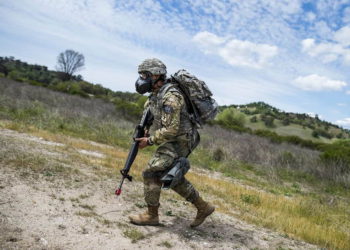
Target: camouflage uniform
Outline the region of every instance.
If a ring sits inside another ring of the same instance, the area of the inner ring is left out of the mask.
[[[154,155],[149,162],[147,170],[143,172],[145,198],[148,209],[143,213],[129,216],[130,222],[139,225],[149,225],[154,226],[159,225],[159,213],[158,215],[160,193],[162,184],[160,178],[171,169],[178,157],[181,163],[191,152],[197,145],[199,141],[199,134],[191,122],[190,115],[187,109],[184,97],[175,85],[171,84],[171,80],[166,80],[166,66],[158,59],[154,58],[144,60],[138,67],[138,73],[141,75],[135,83],[136,91],[141,94],[153,91],[145,105],[146,108],[149,108],[154,117],[152,127],[154,131],[153,135],[147,139],[147,143],[159,145]],[[190,226],[195,227],[199,226],[208,216],[214,212],[215,207],[201,198],[198,193],[189,181],[184,176],[173,179],[174,188],[171,184],[172,189],[189,201],[197,208],[197,213],[196,217]],[[155,86],[160,82],[164,84],[159,90],[155,91],[160,85]],[[186,168],[182,168],[183,171],[187,170],[189,166],[186,160]],[[144,141],[145,138],[140,138]]]
[[[199,135],[197,131],[193,126],[190,120],[183,95],[168,81],[158,92],[151,94],[144,107],[149,107],[154,117],[152,128],[154,135],[150,137],[150,141],[159,146],[148,164],[148,169],[144,171],[143,175],[144,179],[144,193],[146,203],[150,206],[158,206],[159,202],[161,187],[160,177],[168,170],[172,167],[173,162],[180,157],[187,157],[199,142]],[[191,183],[185,177],[181,182],[172,189],[191,203],[198,198],[198,193]]]

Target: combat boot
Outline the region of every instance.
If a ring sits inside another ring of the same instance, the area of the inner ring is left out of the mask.
[[[148,206],[148,210],[145,212],[140,214],[134,215],[129,216],[130,222],[137,225],[147,225],[154,226],[159,225],[159,220],[158,211],[159,205],[157,206]]]
[[[192,227],[196,227],[203,223],[206,218],[207,217],[214,212],[215,208],[214,206],[209,203],[204,201],[201,197],[198,197],[193,203],[194,205],[197,209],[197,214],[195,220],[189,225]]]

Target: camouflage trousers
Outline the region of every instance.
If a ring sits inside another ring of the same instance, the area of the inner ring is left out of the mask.
[[[161,176],[169,170],[172,166],[175,160],[180,157],[186,157],[190,153],[190,149],[194,150],[193,143],[194,138],[190,138],[192,139],[172,142],[167,142],[159,146],[153,156],[150,160],[148,164],[148,168],[143,172],[144,184],[144,194],[146,203],[150,206],[155,206],[159,205],[159,202],[162,184],[160,180]],[[184,177],[182,181],[172,189],[187,200],[187,201],[192,202],[197,199],[199,195],[197,191],[191,183]]]

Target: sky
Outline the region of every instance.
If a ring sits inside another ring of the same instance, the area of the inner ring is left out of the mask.
[[[166,64],[169,76],[180,69],[185,69],[206,82],[220,105],[241,104],[262,101],[284,111],[317,115],[322,119],[350,129],[350,0],[179,0],[14,0],[0,0],[0,56],[12,56],[28,63],[45,65],[54,70],[57,63],[58,54],[70,48],[85,55],[85,68],[79,72],[85,80],[102,85],[113,90],[135,92],[134,86],[137,76],[137,67],[145,58],[158,58]]]

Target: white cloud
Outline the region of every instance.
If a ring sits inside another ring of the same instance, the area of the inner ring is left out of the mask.
[[[311,74],[313,75],[304,76],[300,76],[293,81],[293,84],[297,87],[304,90],[311,91],[335,90],[340,90],[344,87],[347,86],[347,83],[342,81],[334,80],[328,78],[323,76],[320,76],[316,74]]]
[[[347,104],[343,103],[337,103],[337,105],[343,107],[347,106]]]
[[[333,35],[333,32],[331,28],[328,24],[328,23],[322,20],[323,21],[319,21],[315,22],[314,27],[314,28],[317,33],[318,37],[322,37],[322,39],[331,39]]]
[[[198,45],[203,52],[207,54],[214,54],[218,55],[224,59],[224,61],[231,65],[236,66],[242,66],[254,68],[261,68],[269,63],[269,60],[275,56],[278,51],[278,47],[266,44],[259,44],[248,41],[244,41],[235,39],[230,39],[218,36],[212,33],[206,31],[204,32],[199,32],[193,37],[193,41],[198,44]]]
[[[316,18],[316,14],[312,12],[307,12],[306,17],[309,22],[314,21]]]
[[[350,44],[350,26],[345,26],[343,27],[334,33],[334,40],[338,42],[344,46],[349,46]]]
[[[322,62],[327,63],[335,61],[341,58],[342,58],[345,63],[350,63],[350,49],[345,48],[341,44],[337,43],[321,43],[317,44],[314,39],[308,39],[302,40],[302,51],[306,53],[312,57],[316,57],[321,59]]]
[[[341,126],[348,127],[350,127],[350,118],[345,118],[341,120],[337,120],[335,123]]]
[[[285,17],[286,17],[289,15],[297,14],[298,13],[302,11],[301,5],[301,1],[299,0],[283,0],[275,1],[271,0],[273,1],[265,1],[265,3],[271,12],[281,14]]]
[[[328,40],[332,40],[332,42],[324,42],[316,43],[315,39],[307,38],[309,39],[302,40],[301,45],[302,43],[302,51],[313,57],[319,58],[323,63],[327,63],[334,62],[338,60],[342,60],[345,64],[350,64],[350,26],[345,26],[334,32],[329,29],[329,27],[325,28],[319,28],[318,35],[322,37],[322,39],[328,38]]]
[[[350,95],[350,90],[349,90],[345,92],[347,93],[346,94]]]
[[[314,118],[316,117],[316,113],[312,112],[307,112],[306,114],[311,117]]]
[[[223,44],[227,39],[220,37],[219,37],[212,33],[208,32],[204,31],[206,32],[200,32],[196,34],[193,38],[193,41],[198,44],[201,49],[207,54],[210,53],[214,53],[217,51],[217,47]]]
[[[302,49],[306,51],[309,50],[315,46],[315,40],[310,38],[308,39],[306,39],[302,40]]]

